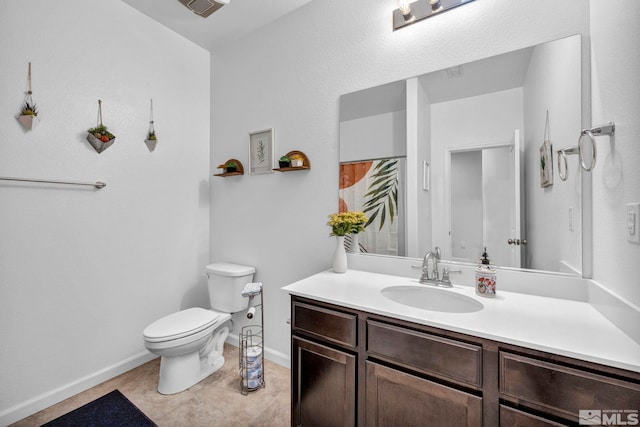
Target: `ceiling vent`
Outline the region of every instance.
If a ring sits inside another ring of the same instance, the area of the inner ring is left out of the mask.
[[[223,6],[229,3],[230,0],[216,0],[218,1],[210,0],[178,0],[185,6],[196,14],[202,17],[206,18],[219,9]]]
[[[455,78],[464,76],[463,65],[453,67],[449,68],[446,69],[447,77],[450,78]]]

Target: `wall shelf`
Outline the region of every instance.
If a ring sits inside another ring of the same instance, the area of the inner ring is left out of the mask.
[[[282,172],[287,172],[305,170],[310,170],[310,162],[308,158],[304,153],[300,151],[295,150],[287,153],[286,156],[290,158],[291,156],[298,155],[302,157],[303,161],[302,166],[296,167],[291,166],[282,168],[275,168],[272,170]]]
[[[237,163],[236,164],[238,169],[234,172],[226,172],[225,168],[225,172],[212,175],[214,176],[223,177],[235,176],[244,175],[244,169],[242,164],[239,160],[235,159],[229,159],[219,166],[217,167],[220,168],[224,168],[224,164],[225,165],[231,162]]]

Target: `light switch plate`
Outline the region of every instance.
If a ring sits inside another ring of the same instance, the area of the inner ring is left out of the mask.
[[[640,231],[639,227],[640,215],[640,203],[627,203],[626,218],[626,229],[627,237],[628,241],[635,243],[640,243]]]

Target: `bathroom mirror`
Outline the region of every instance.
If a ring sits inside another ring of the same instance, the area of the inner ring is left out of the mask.
[[[363,210],[373,220],[359,237],[361,252],[419,258],[436,246],[441,247],[443,259],[475,263],[486,246],[492,262],[499,266],[582,275],[582,180],[578,164],[570,163],[568,180],[562,181],[557,174],[557,150],[575,144],[582,125],[581,36],[577,35],[340,96],[340,210]]]

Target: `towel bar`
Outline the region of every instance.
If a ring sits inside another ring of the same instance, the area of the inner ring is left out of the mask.
[[[75,182],[65,181],[46,180],[34,179],[29,179],[10,177],[0,177],[0,180],[13,181],[27,182],[44,183],[59,184],[66,185],[89,186],[95,187],[97,189],[101,189],[105,187],[106,183],[99,181],[92,183]]]

